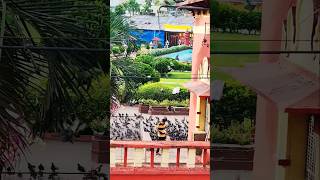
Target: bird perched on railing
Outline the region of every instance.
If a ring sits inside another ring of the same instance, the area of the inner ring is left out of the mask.
[[[81,165],[78,163],[77,166],[77,170],[82,173],[86,172],[85,168]]]
[[[35,168],[36,166],[29,163],[28,164],[28,169],[30,174],[30,178],[35,179],[37,175],[36,170],[35,172]]]
[[[38,167],[39,172],[38,172],[40,177],[44,176],[43,175],[43,171],[45,170],[44,166],[40,163]]]

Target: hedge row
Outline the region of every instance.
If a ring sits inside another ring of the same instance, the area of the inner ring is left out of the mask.
[[[189,99],[184,100],[180,101],[174,100],[168,100],[168,99],[161,101],[160,102],[152,99],[142,99],[138,101],[140,102],[139,103],[146,105],[153,106],[164,106],[169,107],[167,106],[182,107],[189,107]]]
[[[159,83],[150,83],[139,87],[136,94],[136,98],[137,100],[142,99],[151,99],[155,100],[159,102],[166,100],[174,101],[172,100],[179,101],[183,101],[190,98],[189,97],[190,93],[189,92],[186,88],[180,88],[180,92],[177,94],[172,94],[172,92],[174,88],[172,87],[168,87],[167,85]]]
[[[148,64],[152,67],[153,67],[158,71],[161,73],[166,73],[172,71],[170,70],[181,71],[191,71],[192,66],[191,63],[188,63],[180,62],[174,59],[170,58],[163,57],[159,57],[155,58],[154,56],[148,54],[146,55],[140,55],[136,57],[135,61],[141,62],[147,64]]]
[[[188,49],[190,49],[190,47],[188,46],[183,45],[179,46],[175,46],[168,48],[158,49],[154,49],[150,50],[149,54],[155,56],[159,56],[172,53]]]

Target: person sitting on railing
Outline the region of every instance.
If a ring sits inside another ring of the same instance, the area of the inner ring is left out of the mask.
[[[158,137],[158,141],[165,141],[166,139],[167,134],[166,130],[167,124],[166,126],[167,119],[166,117],[164,118],[159,122],[158,122],[157,126],[158,134],[157,132]],[[158,155],[162,155],[160,153],[160,148],[157,148],[156,154]]]

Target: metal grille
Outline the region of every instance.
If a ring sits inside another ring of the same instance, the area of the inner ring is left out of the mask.
[[[316,135],[314,131],[315,123],[314,117],[312,115],[309,121],[308,136],[307,146],[306,167],[306,180],[315,180],[316,168],[315,170],[316,164],[316,146],[318,142],[319,144],[319,139]]]

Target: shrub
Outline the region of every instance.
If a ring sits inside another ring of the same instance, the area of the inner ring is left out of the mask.
[[[162,59],[157,59],[154,64],[155,69],[162,74],[165,74],[171,71],[172,69],[172,61],[170,59],[166,58],[160,58]]]
[[[159,56],[172,53],[188,49],[190,49],[190,47],[183,45],[181,46],[175,46],[168,48],[158,49],[154,49],[150,50],[149,54],[155,56]]]
[[[159,103],[161,106],[168,106],[183,107],[189,107],[189,101],[190,103],[189,99],[184,100],[180,101],[173,100],[173,102],[171,99],[171,101],[167,99]]]
[[[120,54],[121,52],[120,47],[118,46],[113,46],[112,49],[112,53],[116,54]]]
[[[241,123],[237,121],[232,121],[231,125],[228,128],[224,129],[216,125],[212,127],[211,128],[211,138],[214,144],[215,143],[232,144],[236,144],[245,145],[250,144],[252,140],[251,138],[254,127],[251,124],[251,122],[248,118]]]
[[[135,61],[141,62],[149,65],[153,67],[154,65],[154,60],[155,62],[154,57],[154,56],[146,54],[144,55],[140,55],[136,57]]]
[[[232,121],[236,121],[241,122],[246,118],[254,120],[256,112],[256,94],[248,88],[236,82],[226,81],[225,83],[222,99],[216,102],[215,106],[211,106],[211,108],[216,108],[211,110],[216,112],[213,120],[215,124],[217,124],[221,127],[226,128],[230,126]]]
[[[153,68],[148,64],[147,64],[140,62],[134,62],[132,66],[132,67],[135,71],[136,72],[136,76],[144,76],[148,77],[148,75],[151,79],[148,78],[144,79],[142,77],[141,82],[141,83],[145,83],[149,81],[157,82],[160,81],[160,73]]]
[[[163,84],[157,83],[150,83],[139,87],[136,94],[136,99],[150,99],[155,100],[160,102],[166,100],[166,99],[171,100],[175,100],[180,101],[184,100],[189,99],[189,93],[187,89],[183,88],[181,88],[179,93],[177,94],[172,94],[172,92],[173,88]]]
[[[139,100],[139,103],[141,103],[145,105],[154,106],[158,105],[163,106],[167,106],[184,107],[189,107],[189,101],[188,99],[179,101],[175,100],[170,100],[166,99],[160,102],[156,100],[150,99],[143,99]]]
[[[172,70],[179,71],[191,71],[192,67],[191,63],[188,63],[180,62],[174,59],[166,57],[159,57],[154,59],[154,64],[158,61],[166,61],[170,62],[170,66]]]
[[[191,71],[192,69],[192,64],[190,63],[181,63],[181,69],[179,70],[184,71]]]

